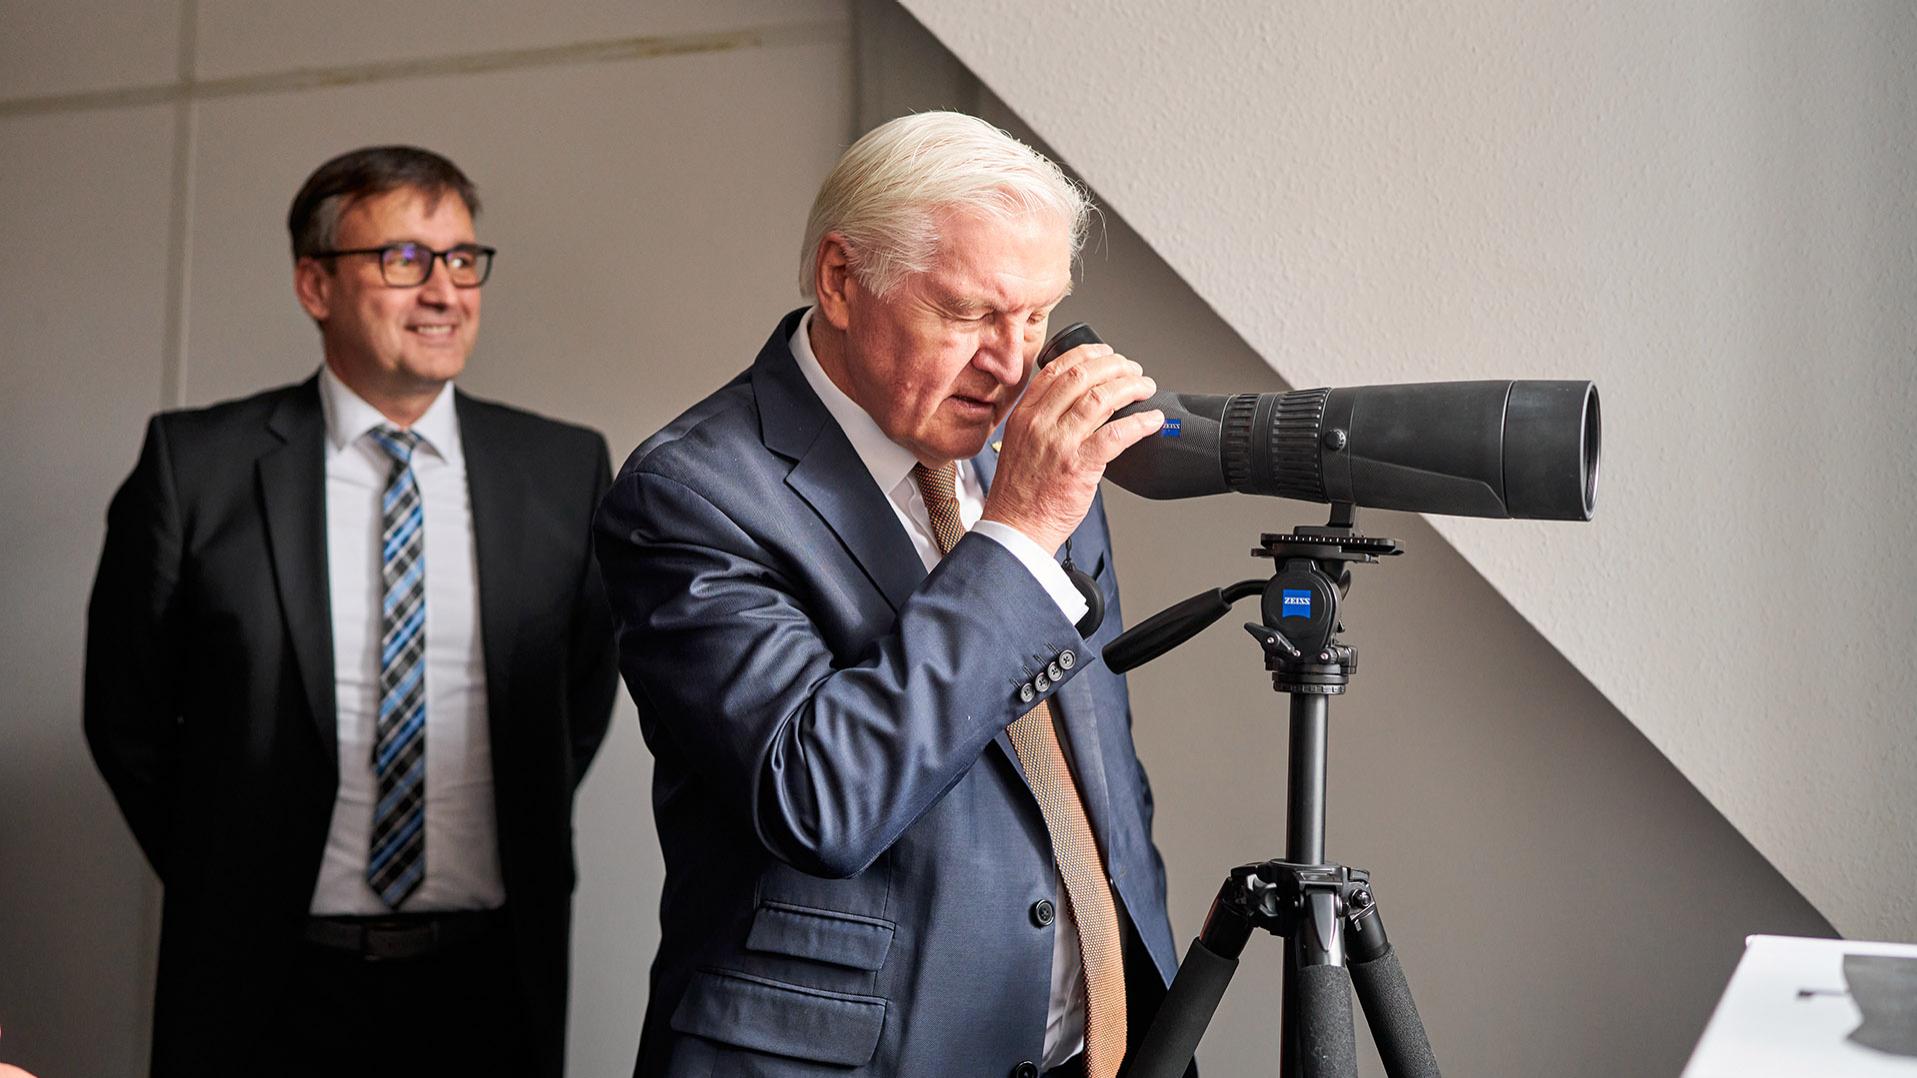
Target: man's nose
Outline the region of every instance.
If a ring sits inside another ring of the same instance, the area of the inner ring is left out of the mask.
[[[419,287],[419,302],[436,307],[452,306],[456,299],[457,289],[451,279],[451,272],[445,264],[443,258],[435,258],[428,268],[428,277]]]
[[[1016,320],[1011,318],[994,319],[981,339],[978,354],[979,365],[1003,385],[1015,385],[1023,379],[1025,362],[1023,335]]]

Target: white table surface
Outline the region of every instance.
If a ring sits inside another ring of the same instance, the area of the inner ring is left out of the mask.
[[[1917,1077],[1917,1058],[1894,1056],[1847,1040],[1863,1019],[1849,995],[1842,967],[1845,955],[1882,955],[1917,959],[1917,945],[1844,940],[1754,935],[1746,939],[1746,949],[1683,1074],[1683,1078],[1808,1078]]]

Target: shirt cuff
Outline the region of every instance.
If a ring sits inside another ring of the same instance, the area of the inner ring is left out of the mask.
[[[998,521],[980,520],[970,529],[997,542],[1009,552],[1027,569],[1053,600],[1068,622],[1075,624],[1087,613],[1088,604],[1058,563],[1033,540],[1012,526]]]

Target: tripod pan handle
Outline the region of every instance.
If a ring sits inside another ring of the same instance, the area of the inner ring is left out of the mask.
[[[1175,648],[1229,612],[1230,606],[1222,589],[1214,588],[1168,607],[1119,635],[1102,651],[1103,658],[1114,673],[1125,673]]]

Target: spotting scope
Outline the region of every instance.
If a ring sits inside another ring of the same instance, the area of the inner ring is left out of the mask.
[[[1128,491],[1153,499],[1174,499],[1236,491],[1318,502],[1460,516],[1583,521],[1593,517],[1599,462],[1600,422],[1597,387],[1589,381],[1507,380],[1448,382],[1309,389],[1283,393],[1195,394],[1165,390],[1115,413],[1115,418],[1155,408],[1164,411],[1165,425],[1109,464],[1104,475]],[[1085,323],[1074,323],[1053,336],[1037,359],[1040,367],[1073,348],[1101,340]]]

